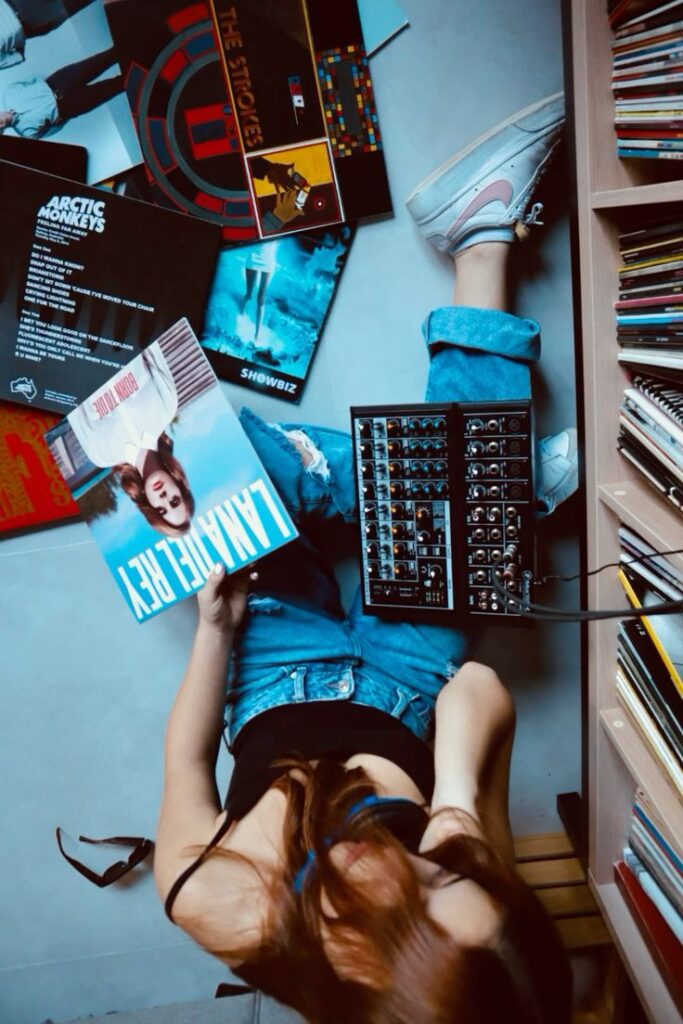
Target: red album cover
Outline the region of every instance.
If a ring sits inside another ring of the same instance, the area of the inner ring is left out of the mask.
[[[42,435],[59,421],[60,417],[36,409],[20,407],[0,401],[0,534],[27,530],[80,517],[78,509],[49,451]]]

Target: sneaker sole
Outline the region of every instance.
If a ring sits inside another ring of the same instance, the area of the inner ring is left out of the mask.
[[[416,195],[481,144],[487,141],[500,131],[522,119],[527,117],[558,99],[564,95],[563,90],[534,103],[520,111],[516,112],[506,120],[495,125],[444,162],[419,183],[411,192],[405,201],[406,205],[410,203]]]

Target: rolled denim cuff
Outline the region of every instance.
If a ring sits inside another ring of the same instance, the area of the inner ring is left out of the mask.
[[[426,398],[428,402],[459,401],[463,402],[526,399],[531,397],[530,365],[537,361],[540,355],[540,330],[535,321],[500,311],[459,306],[439,308],[430,313],[423,325],[423,334],[430,353],[430,364]]]
[[[479,350],[530,364],[535,363],[540,357],[540,327],[534,319],[522,318],[503,311],[461,306],[435,308],[427,317],[422,326],[422,333],[430,350],[440,344],[448,344],[463,348]]]

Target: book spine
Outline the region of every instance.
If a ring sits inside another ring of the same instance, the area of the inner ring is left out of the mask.
[[[679,942],[683,943],[683,923],[678,913],[639,858],[632,850],[627,848],[622,852],[625,862],[646,894],[651,900]]]
[[[648,149],[636,149],[618,146],[617,151],[618,156],[629,158],[666,159],[674,159],[678,160],[683,159],[683,152],[679,151]]]

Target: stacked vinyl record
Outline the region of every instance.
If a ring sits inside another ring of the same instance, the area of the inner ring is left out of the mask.
[[[618,699],[628,713],[652,755],[660,764],[666,777],[679,796],[683,796],[683,624],[683,613],[675,613],[620,621],[617,648],[618,663],[616,685]],[[619,535],[622,548],[618,576],[631,604],[645,610],[651,605],[683,600],[683,575],[672,561],[657,553],[634,530],[622,525]]]
[[[683,159],[683,0],[610,0],[608,7],[610,22],[614,29],[612,87],[615,100],[615,120],[618,156],[630,158]]]
[[[683,510],[683,222],[658,221],[620,236],[619,298],[615,303],[620,363],[632,373],[630,385],[625,391],[620,413],[619,449],[672,504]]]

